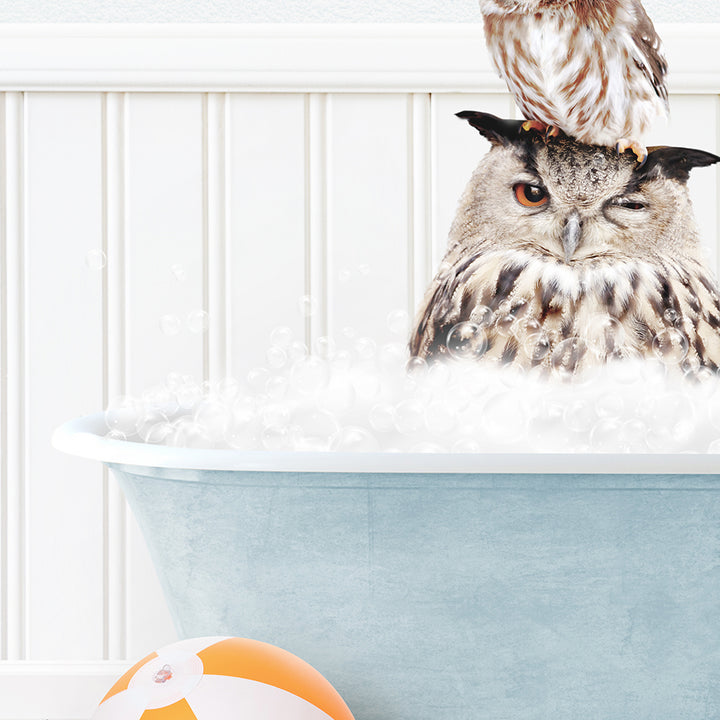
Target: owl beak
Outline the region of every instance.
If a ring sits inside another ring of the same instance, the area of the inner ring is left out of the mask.
[[[569,263],[580,242],[582,234],[582,223],[578,210],[573,210],[566,219],[562,232],[562,243],[565,255],[565,260]]]

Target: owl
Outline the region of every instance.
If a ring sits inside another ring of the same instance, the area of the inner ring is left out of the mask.
[[[668,99],[665,81],[667,69],[659,37],[639,0],[481,0],[487,46],[498,70],[527,121],[524,128],[549,129],[550,135],[561,131],[584,143],[613,146],[620,152],[632,149],[641,163],[647,155],[642,139],[656,117],[667,114]]]
[[[720,363],[720,291],[702,253],[687,186],[690,169],[719,162],[720,158],[705,151],[674,147],[650,147],[646,163],[640,167],[633,157],[603,146],[588,145],[564,136],[545,139],[522,130],[522,121],[505,120],[480,112],[458,112],[492,144],[463,193],[450,232],[447,252],[419,310],[410,339],[410,354],[432,361],[446,357],[476,359],[551,374],[556,370],[572,378],[584,368],[627,358],[654,357],[685,372],[716,372]]]

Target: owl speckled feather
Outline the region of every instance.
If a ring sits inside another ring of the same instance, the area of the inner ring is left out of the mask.
[[[481,0],[487,46],[497,68],[525,117],[540,128],[549,127],[553,133],[559,130],[583,143],[612,146],[621,151],[631,148],[641,161],[645,159],[644,137],[656,117],[667,114],[668,102],[666,83],[667,65],[661,49],[661,43],[652,23],[639,0]]]
[[[455,347],[464,356],[525,368],[561,368],[572,374],[580,368],[618,358],[646,356],[676,358],[684,369],[706,367],[715,372],[720,365],[720,291],[702,253],[687,186],[690,169],[719,162],[719,157],[699,150],[669,147],[650,148],[646,163],[640,167],[632,157],[604,147],[583,144],[563,136],[545,140],[521,130],[521,121],[504,120],[485,113],[468,112],[458,113],[491,142],[491,149],[481,161],[462,196],[451,230],[446,256],[426,295],[410,339],[410,354],[429,359],[447,357]]]

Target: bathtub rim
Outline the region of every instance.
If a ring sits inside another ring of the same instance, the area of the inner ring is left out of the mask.
[[[642,454],[590,453],[563,454],[557,453],[371,453],[242,451],[238,450],[177,448],[107,438],[104,412],[98,412],[65,422],[54,431],[51,442],[55,448],[70,455],[122,465],[197,470],[333,473],[402,473],[479,474],[491,473],[514,474],[680,474],[720,474],[720,456],[704,453],[652,453]]]

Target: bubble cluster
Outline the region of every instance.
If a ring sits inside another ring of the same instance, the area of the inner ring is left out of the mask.
[[[550,371],[547,378],[500,367],[490,361],[476,362],[486,352],[488,322],[503,323],[509,331],[520,322],[535,339],[534,352],[543,352],[543,330],[508,306],[501,315],[479,311],[473,320],[455,325],[448,334],[449,361],[429,364],[422,358],[408,358],[405,342],[408,314],[396,310],[388,316],[387,326],[395,340],[381,344],[346,327],[335,337],[316,337],[309,346],[286,326],[273,329],[263,365],[251,369],[241,378],[227,378],[211,383],[173,372],[163,384],[137,397],[115,398],[104,413],[109,438],[189,448],[226,448],[257,451],[418,452],[609,452],[632,453],[667,452],[720,452],[720,380],[709,369],[692,367],[685,377],[681,371],[688,352],[680,329],[669,324],[667,335],[658,335],[656,357],[644,360],[617,343],[623,330],[599,316],[585,339],[570,338],[547,348]],[[580,382],[568,382],[580,353],[612,347],[614,360],[584,373]],[[165,316],[165,333],[178,332],[180,318]],[[197,317],[200,332],[207,320]]]

